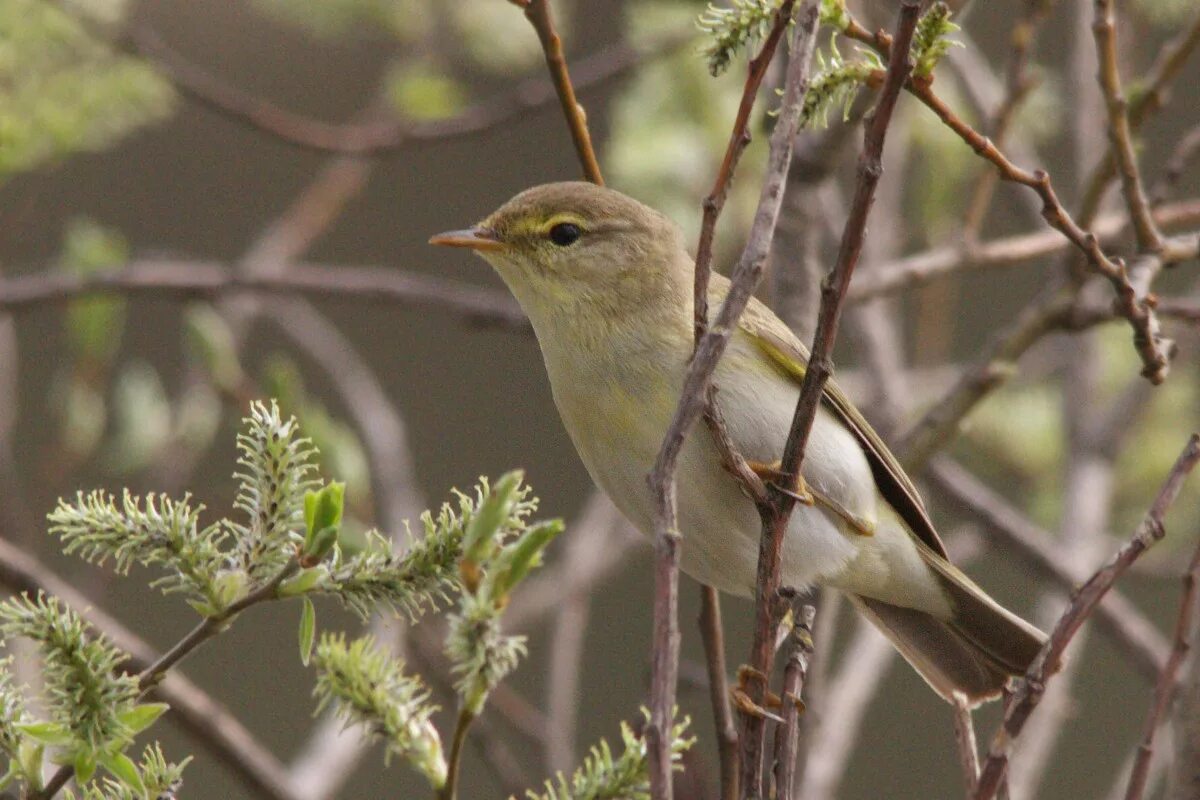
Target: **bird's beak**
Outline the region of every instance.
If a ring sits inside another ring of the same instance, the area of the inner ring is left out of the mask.
[[[478,226],[470,229],[450,231],[435,235],[429,240],[429,244],[454,247],[461,247],[484,251],[503,249],[504,245],[495,231]]]

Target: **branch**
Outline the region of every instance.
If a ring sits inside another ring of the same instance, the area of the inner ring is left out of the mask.
[[[297,800],[299,796],[291,787],[286,769],[272,753],[224,707],[184,676],[176,673],[171,675],[154,689],[153,694],[169,704],[171,717],[194,738],[213,753],[218,762],[226,766],[256,794],[275,800]],[[34,558],[0,536],[0,583],[13,592],[34,595],[41,590],[56,596],[68,606],[78,610],[86,620],[129,656],[123,667],[131,671],[142,671],[161,657],[155,650],[118,621],[99,608],[69,583]]]
[[[1138,245],[1143,252],[1158,253],[1162,251],[1164,243],[1150,213],[1150,206],[1143,187],[1132,140],[1132,132],[1128,114],[1128,105],[1122,89],[1118,62],[1114,11],[1111,0],[1096,0],[1093,30],[1099,61],[1099,80],[1108,112],[1108,133],[1111,145],[1110,152],[1119,169],[1123,191],[1136,234]]]
[[[586,179],[600,186],[604,183],[588,130],[585,111],[578,101],[570,78],[560,38],[555,28],[549,0],[510,0],[516,5],[523,8],[525,15],[537,33],[553,83],[571,134]]]
[[[985,524],[1030,565],[1069,592],[1087,577],[1066,566],[1071,561],[1049,532],[1036,525],[1005,500],[956,462],[945,456],[932,461],[927,471],[928,476],[937,487],[965,506],[967,510]],[[1145,617],[1130,600],[1114,588],[1096,610],[1097,624],[1130,657],[1132,666],[1153,682],[1167,661],[1169,645],[1154,623]]]
[[[734,270],[728,293],[710,329],[700,338],[687,373],[679,401],[648,480],[655,505],[655,542],[656,552],[651,717],[645,732],[648,749],[652,795],[655,799],[670,798],[670,738],[678,665],[677,601],[679,544],[675,475],[678,458],[686,436],[706,405],[708,385],[741,315],[760,280],[777,221],[807,80],[818,16],[816,3],[809,1],[801,12],[792,46],[782,108],[771,137],[766,174],[748,241]],[[777,13],[774,27],[784,27],[792,11],[792,0],[786,0]],[[697,280],[703,279],[698,265]]]
[[[528,322],[511,297],[505,293],[429,275],[383,267],[339,266],[296,264],[276,274],[252,275],[233,270],[213,261],[136,260],[120,271],[85,275],[48,271],[0,279],[0,311],[19,313],[44,305],[60,304],[86,296],[109,294],[142,295],[180,300],[211,299],[226,295],[247,294],[293,295],[446,309],[475,324],[528,331]]]
[[[808,666],[814,654],[813,629],[816,610],[812,605],[805,605],[799,611],[795,625],[789,637],[789,653],[784,675],[781,697],[781,714],[784,721],[776,728],[774,759],[775,797],[785,799],[793,798],[800,733],[800,716],[805,710],[802,694],[807,676]]]
[[[1142,374],[1153,383],[1159,384],[1165,379],[1169,366],[1168,352],[1170,343],[1159,338],[1157,321],[1145,292],[1139,293],[1129,276],[1124,261],[1110,259],[1099,246],[1096,236],[1082,227],[1062,206],[1048,174],[1043,170],[1026,170],[1014,164],[988,139],[955,114],[934,92],[930,80],[910,80],[905,87],[932,111],[978,155],[992,163],[1003,180],[1026,186],[1037,193],[1043,204],[1042,215],[1049,225],[1059,231],[1084,254],[1092,271],[1108,280],[1116,293],[1119,313],[1129,321],[1134,333],[1134,343],[1144,365]],[[872,34],[852,19],[843,34],[868,45],[885,56],[891,51],[891,37],[882,31]],[[1180,260],[1190,256],[1174,252],[1174,248],[1163,248],[1163,260]]]
[[[966,788],[966,795],[969,800],[975,793],[980,771],[977,740],[970,707],[956,697],[953,707],[955,738]]]
[[[130,21],[120,30],[112,33],[99,23],[71,10],[67,12],[118,51],[150,61],[183,96],[239,124],[303,149],[333,154],[368,156],[385,156],[411,144],[471,136],[495,129],[514,119],[552,105],[558,97],[554,83],[541,78],[519,82],[512,93],[472,107],[452,118],[427,122],[395,121],[368,123],[331,123],[303,116],[231,86],[167,45],[150,26]],[[580,60],[574,67],[577,90],[596,88],[630,72],[649,60],[665,57],[695,38],[694,32],[672,34],[639,48],[622,43]]]
[[[1072,245],[1055,230],[1045,230],[995,239],[987,242],[938,247],[891,261],[861,275],[850,289],[849,300],[859,302],[879,296],[916,288],[938,278],[958,272],[1012,266],[1068,249]],[[1154,208],[1151,216],[1159,227],[1194,226],[1200,223],[1200,199],[1191,199]],[[1091,229],[1103,245],[1111,243],[1123,234],[1129,224],[1128,213],[1122,212],[1105,215],[1097,219]],[[1200,128],[1196,128],[1195,147],[1200,148]]]
[[[1192,647],[1193,617],[1196,612],[1197,599],[1200,588],[1200,546],[1197,547],[1182,578],[1183,587],[1174,632],[1174,643],[1154,690],[1152,704],[1146,718],[1142,737],[1133,764],[1126,800],[1141,800],[1147,786],[1154,749],[1155,736],[1175,692],[1183,664]]]
[[[755,678],[749,685],[750,700],[761,707],[766,693],[765,677],[769,675],[775,628],[775,605],[779,588],[782,543],[793,508],[807,441],[825,385],[832,371],[831,355],[849,283],[862,248],[868,217],[882,169],[881,160],[886,132],[900,92],[912,68],[908,51],[919,16],[919,4],[905,1],[901,7],[896,25],[896,43],[876,106],[865,122],[864,145],[859,159],[857,187],[843,233],[836,264],[824,282],[814,342],[783,455],[781,471],[792,478],[791,492],[772,487],[768,506],[763,507],[756,585],[755,622],[750,662]],[[765,740],[765,718],[745,714],[742,735],[742,788],[744,797],[762,797],[762,756]]]
[[[711,704],[713,709],[718,751],[721,784],[720,795],[721,800],[738,800],[738,734],[730,704],[719,593],[712,586],[701,586],[701,610],[699,622],[705,653]]]
[[[1045,644],[1014,691],[1003,720],[994,737],[981,772],[975,800],[989,800],[994,797],[1007,771],[1010,749],[1044,693],[1047,680],[1061,667],[1063,653],[1073,637],[1112,586],[1138,557],[1165,535],[1163,518],[1179,493],[1186,478],[1200,459],[1200,435],[1193,434],[1172,469],[1145,517],[1129,541],[1075,593]]]

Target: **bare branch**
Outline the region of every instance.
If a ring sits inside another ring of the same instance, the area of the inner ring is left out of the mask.
[[[1154,751],[1155,737],[1176,689],[1183,664],[1192,647],[1193,623],[1200,586],[1200,546],[1197,547],[1182,578],[1183,587],[1174,632],[1174,641],[1171,651],[1154,690],[1152,705],[1147,715],[1140,743],[1134,760],[1125,800],[1141,800],[1145,793]]]
[[[1060,668],[1063,653],[1073,637],[1115,582],[1141,554],[1165,535],[1163,518],[1180,491],[1186,478],[1200,459],[1200,435],[1193,434],[1169,474],[1148,512],[1130,540],[1073,595],[1070,603],[1060,618],[1046,643],[1016,688],[1003,720],[994,737],[981,772],[975,800],[989,800],[994,797],[1007,771],[1010,749],[1044,693],[1046,681]]]
[[[970,707],[960,699],[956,698],[953,707],[955,738],[966,789],[966,798],[971,798],[974,794],[979,777],[980,770],[977,740]]]
[[[788,641],[789,654],[785,668],[781,698],[781,715],[784,721],[776,729],[774,757],[775,798],[794,798],[794,791],[800,731],[800,716],[805,710],[802,695],[810,661],[814,653],[813,628],[816,610],[811,604],[801,607]]]
[[[738,800],[738,734],[731,709],[724,644],[724,638],[719,595],[717,590],[709,586],[701,586],[701,612],[699,621],[705,652],[711,704],[713,708],[718,750],[721,786],[720,791],[720,800]]]
[[[578,101],[569,74],[560,38],[555,27],[549,0],[511,0],[522,9],[537,33],[553,83],[571,134],[586,179],[601,186],[604,182],[591,140],[583,107]]]
[[[831,355],[849,282],[861,252],[868,217],[882,169],[881,160],[886,132],[900,92],[912,68],[908,50],[920,14],[917,2],[904,2],[896,23],[895,46],[877,103],[866,122],[863,149],[859,159],[857,187],[843,233],[836,264],[823,284],[816,334],[783,455],[781,471],[791,477],[790,491],[771,488],[769,505],[761,507],[762,524],[757,571],[754,633],[749,664],[752,668],[748,694],[752,702],[761,706],[766,694],[765,676],[770,672],[775,634],[775,607],[781,579],[780,568],[783,540],[794,504],[806,444],[825,385],[832,371]],[[741,781],[743,797],[762,797],[762,758],[765,742],[765,718],[747,713],[743,719],[741,750]]]

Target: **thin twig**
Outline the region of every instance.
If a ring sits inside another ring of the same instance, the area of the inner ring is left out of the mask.
[[[151,693],[171,705],[170,717],[213,754],[216,761],[229,769],[257,795],[276,800],[296,800],[300,797],[291,787],[286,768],[239,720],[198,686],[178,672],[172,672]],[[14,593],[36,594],[41,590],[57,597],[68,606],[75,609],[93,626],[129,656],[121,668],[136,672],[143,671],[162,657],[150,645],[101,609],[69,583],[0,535],[0,583]]]
[[[204,619],[170,649],[144,668],[136,677],[140,696],[144,696],[155,689],[170,669],[205,642],[227,629],[232,620],[244,610],[263,601],[276,599],[279,585],[294,573],[299,566],[294,556],[267,582],[218,613]],[[50,800],[61,790],[74,774],[74,766],[70,764],[60,767],[42,789],[29,795],[29,800]]]
[[[648,480],[655,505],[654,525],[656,557],[651,705],[651,718],[645,732],[649,758],[652,796],[657,800],[671,798],[669,745],[678,665],[678,642],[677,609],[679,541],[675,474],[678,458],[686,436],[707,405],[707,387],[740,317],[761,277],[778,216],[808,74],[818,18],[816,3],[809,1],[799,15],[781,110],[771,137],[766,174],[747,244],[734,270],[728,293],[711,327],[703,334],[687,372],[679,401]]]
[[[905,87],[981,157],[992,163],[1003,180],[1026,186],[1036,192],[1043,204],[1042,215],[1049,225],[1062,233],[1085,256],[1092,271],[1110,281],[1116,295],[1118,312],[1129,321],[1134,333],[1134,345],[1143,363],[1143,375],[1153,383],[1162,383],[1168,372],[1170,343],[1159,336],[1157,320],[1145,292],[1139,292],[1129,276],[1125,263],[1120,259],[1111,259],[1101,248],[1095,235],[1082,227],[1061,204],[1048,173],[1043,170],[1027,170],[1016,165],[991,141],[958,116],[933,90],[929,80],[910,80]],[[872,33],[852,19],[844,34],[873,48],[885,56],[891,52],[891,37],[881,31]],[[1191,257],[1188,253],[1163,246],[1161,262],[1172,262]]]
[[[1045,691],[1046,682],[1060,668],[1063,653],[1073,637],[1112,586],[1138,557],[1165,535],[1163,518],[1180,491],[1186,478],[1200,459],[1200,435],[1193,434],[1172,469],[1146,515],[1129,541],[1077,591],[1043,647],[1016,688],[1003,720],[994,736],[980,774],[980,778],[974,800],[989,800],[994,797],[1007,770],[1011,748]]]
[[[774,756],[775,797],[788,800],[794,796],[794,790],[800,733],[800,717],[805,709],[802,696],[809,665],[814,653],[813,628],[816,610],[812,605],[805,605],[800,609],[796,623],[789,636],[789,653],[785,668],[781,696],[781,715],[784,721],[776,728]]]
[[[268,275],[246,275],[218,263],[206,261],[135,260],[125,270],[80,275],[63,272],[44,271],[0,279],[0,311],[20,313],[45,305],[59,304],[87,296],[110,294],[142,295],[183,300],[216,298],[227,295],[246,294],[296,295],[317,298],[339,298],[360,303],[396,304],[447,309],[473,323],[528,331],[528,321],[508,294],[428,275],[382,267],[291,264],[287,270]]]
[[[782,459],[782,472],[792,478],[791,492],[771,488],[769,509],[764,506],[757,571],[754,633],[750,661],[753,679],[748,685],[750,701],[761,706],[766,694],[765,676],[769,675],[775,631],[775,608],[780,582],[782,544],[794,504],[805,448],[826,381],[832,372],[831,354],[849,283],[860,254],[874,193],[882,172],[881,159],[886,132],[900,92],[912,68],[908,51],[919,15],[917,2],[904,2],[896,23],[895,46],[876,106],[866,122],[863,150],[859,158],[857,187],[843,233],[836,264],[824,282],[816,334]],[[743,797],[762,797],[762,759],[765,742],[766,718],[746,713],[741,734],[741,780]]]
[[[979,776],[980,767],[979,762],[978,747],[971,709],[962,699],[956,697],[953,706],[955,738],[968,799],[974,795]]]
[[[460,708],[453,733],[450,752],[448,757],[446,782],[437,793],[438,800],[456,800],[457,794],[458,779],[463,751],[469,729],[476,715],[466,708]]]
[[[1108,134],[1111,146],[1110,151],[1118,167],[1123,191],[1133,224],[1139,248],[1144,252],[1157,253],[1163,249],[1164,241],[1153,220],[1138,168],[1128,113],[1128,104],[1122,88],[1118,63],[1115,18],[1112,0],[1096,0],[1093,30],[1099,61],[1099,79],[1108,112]]]
[[[1174,644],[1154,690],[1152,703],[1146,718],[1141,741],[1134,760],[1125,800],[1141,800],[1145,792],[1154,751],[1155,737],[1176,689],[1183,664],[1192,647],[1193,623],[1200,586],[1200,546],[1197,546],[1182,579],[1183,586],[1174,632]]]
[[[600,185],[604,183],[588,129],[585,111],[577,99],[570,77],[560,38],[555,27],[549,0],[510,0],[522,9],[537,33],[554,86],[570,131],[577,155],[582,165],[585,178],[593,183]]]
[[[701,587],[701,610],[699,622],[705,653],[711,704],[713,709],[718,749],[721,787],[720,800],[738,800],[737,769],[738,735],[731,708],[724,645],[724,638],[719,595],[718,590],[706,585]]]
[[[98,38],[109,42],[115,50],[150,61],[184,97],[237,123],[291,145],[322,153],[367,156],[384,156],[411,145],[476,135],[495,129],[530,112],[550,107],[559,98],[553,82],[542,78],[520,81],[510,93],[471,107],[448,119],[428,121],[397,120],[351,123],[331,123],[304,116],[229,85],[164,42],[155,30],[140,21],[126,22],[120,30],[114,31],[70,7],[67,11]],[[575,90],[596,88],[625,75],[650,60],[666,57],[695,39],[695,32],[689,31],[667,35],[640,47],[621,43],[579,60],[573,67]]]
[[[986,525],[1021,558],[1064,590],[1069,591],[1083,582],[1087,576],[1069,567],[1070,555],[1055,545],[1053,536],[1023,515],[1020,511],[950,458],[941,456],[931,462],[926,472],[934,485],[965,506],[968,511]],[[1130,665],[1152,682],[1156,680],[1166,662],[1170,646],[1155,624],[1115,587],[1096,610],[1096,623],[1129,658]]]
[[[998,238],[985,242],[937,247],[881,264],[876,268],[862,274],[851,288],[849,296],[851,302],[860,302],[875,297],[918,287],[938,278],[966,270],[978,270],[1020,265],[1041,257],[1062,252],[1071,247],[1070,242],[1053,229]],[[1156,207],[1151,215],[1159,227],[1194,226],[1200,222],[1200,200],[1195,198]],[[1092,230],[1102,244],[1112,243],[1121,236],[1129,225],[1128,213],[1122,212],[1103,215],[1095,221]],[[1196,147],[1200,148],[1200,128],[1197,128]]]

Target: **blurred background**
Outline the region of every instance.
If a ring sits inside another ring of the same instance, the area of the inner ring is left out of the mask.
[[[426,246],[430,234],[471,224],[525,186],[581,175],[532,29],[518,8],[501,0],[129,0],[0,0],[0,273],[4,279],[136,269],[147,275],[225,269],[270,276],[301,267],[362,267],[481,287],[496,308],[511,309],[501,283],[479,259]],[[647,699],[652,553],[594,492],[557,418],[535,341],[521,325],[465,313],[455,303],[240,294],[215,299],[139,293],[0,306],[0,536],[27,549],[160,649],[190,628],[194,614],[175,599],[61,555],[43,520],[58,497],[93,488],[192,493],[218,516],[232,503],[235,430],[250,398],[276,396],[321,448],[323,475],[345,481],[356,532],[375,526],[387,532],[481,476],[523,466],[546,515],[569,521],[545,570],[512,607],[513,626],[529,634],[529,656],[488,710],[487,738],[506,752],[469,756],[463,797],[499,797],[572,765]],[[1165,386],[1146,383],[1124,322],[1039,338],[946,450],[1045,532],[1064,571],[1086,575],[1132,531],[1199,416],[1196,324],[1164,320],[1180,351]],[[693,242],[745,77],[743,58],[715,79],[698,53],[697,1],[565,0],[553,4],[608,183],[672,215]],[[1015,97],[1004,147],[1020,165],[1048,169],[1067,208],[1076,208],[1107,144],[1088,0],[954,4],[962,43],[937,70],[937,93],[985,133]],[[833,600],[823,601],[804,798],[949,797],[962,793],[949,709]],[[956,273],[858,304],[846,323],[838,352],[839,377],[889,438],[905,432],[1069,262],[1062,250]],[[980,215],[967,211],[988,167],[910,96],[900,100],[861,273],[884,276],[904,256],[1047,230],[1027,189],[1001,184]],[[1138,737],[1153,684],[1104,634],[1088,633],[1015,765],[1013,798],[1106,798]],[[280,759],[302,771],[314,752],[311,677],[295,658],[295,609],[282,604],[259,608],[185,663],[184,671],[231,709]],[[816,269],[832,262],[870,92],[802,137],[764,297],[778,299],[801,332],[811,326]],[[1063,605],[1061,590],[967,508],[928,487],[932,515],[974,577],[1008,606],[1046,625]],[[1121,586],[1166,645],[1176,611],[1179,575],[1199,531],[1198,492],[1190,487],[1169,516],[1168,537]],[[685,576],[681,584],[683,657],[680,703],[699,735],[680,785],[682,797],[716,798],[716,761],[697,618],[699,588]],[[1189,0],[1118,2],[1122,67],[1129,87],[1152,68],[1163,44],[1197,26]],[[1179,71],[1167,105],[1142,125],[1141,165],[1148,185],[1161,183],[1177,144],[1200,120],[1200,59]],[[767,136],[757,134],[741,165],[717,238],[720,270],[735,261],[757,199]],[[167,721],[162,736],[168,756],[195,753],[182,797],[259,797]],[[421,780],[371,751],[322,797],[419,796]],[[1173,230],[1196,230],[1196,167],[1185,162],[1159,198],[1178,212]],[[748,653],[750,603],[725,601],[729,664]],[[406,636],[410,663],[424,675],[438,673],[436,630]],[[1156,287],[1162,296],[1190,296],[1195,261],[1166,272]],[[893,24],[891,3],[850,4],[870,29]],[[1026,19],[1036,35],[1014,82],[1014,30]],[[319,609],[323,628],[357,624],[333,607]],[[1120,225],[1120,192],[1109,191],[1099,208]],[[976,716],[985,742],[999,714],[992,707]],[[369,153],[347,153],[359,135],[380,146]],[[778,102],[765,91],[758,111]]]

